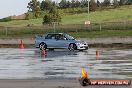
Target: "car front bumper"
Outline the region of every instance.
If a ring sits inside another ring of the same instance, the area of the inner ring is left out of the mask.
[[[84,45],[83,43],[82,45],[78,45],[77,48],[79,50],[86,50],[90,47],[86,44]]]

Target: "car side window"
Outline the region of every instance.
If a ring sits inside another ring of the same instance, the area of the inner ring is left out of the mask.
[[[62,40],[66,40],[66,37],[64,35],[60,34],[49,34],[44,38],[47,39],[51,39]]]
[[[44,38],[46,39],[50,39],[51,35],[49,34]]]
[[[65,40],[64,36],[61,34],[57,34],[56,37],[57,40]]]
[[[44,38],[47,39],[55,39],[55,34],[49,34]]]
[[[57,33],[55,36],[55,39],[59,40],[59,35]]]

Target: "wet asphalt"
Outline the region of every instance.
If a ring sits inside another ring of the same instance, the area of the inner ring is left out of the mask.
[[[132,61],[131,56],[132,58],[132,53],[131,49],[127,49],[107,48],[100,48],[98,52],[99,52],[98,58],[96,55],[96,49],[94,48],[90,48],[89,50],[85,51],[75,51],[70,52],[67,50],[61,50],[47,51],[47,55],[42,54],[42,53],[39,49],[33,48],[20,49],[18,48],[0,48],[0,79],[57,79],[73,79],[77,78],[81,76],[81,69],[83,66],[87,72],[88,70],[89,76],[89,78],[94,79],[132,79]]]

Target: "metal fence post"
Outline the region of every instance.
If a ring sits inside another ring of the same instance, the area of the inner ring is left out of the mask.
[[[124,31],[126,27],[126,21],[124,21]]]
[[[6,37],[8,33],[7,28],[6,26],[5,30],[6,28]]]
[[[56,32],[55,27],[55,23],[53,23],[54,34]]]
[[[101,21],[100,23],[100,32],[102,30]]]

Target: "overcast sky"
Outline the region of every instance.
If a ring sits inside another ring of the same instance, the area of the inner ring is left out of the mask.
[[[1,18],[13,15],[19,15],[23,13],[27,12],[28,8],[27,10],[27,5],[29,1],[32,1],[30,0],[0,0],[0,18]],[[98,0],[101,1],[105,1],[103,0]],[[39,0],[37,1],[41,1],[43,0]],[[58,0],[54,0],[56,1]]]

